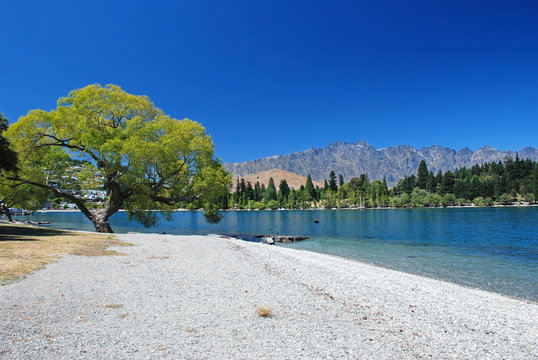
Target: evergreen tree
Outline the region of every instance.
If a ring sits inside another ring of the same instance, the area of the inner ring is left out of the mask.
[[[529,177],[529,182],[528,191],[532,193],[535,197],[535,199],[538,199],[538,161],[534,166]]]
[[[262,200],[263,196],[260,186],[259,181],[257,181],[254,187],[254,201],[256,201],[257,202]]]
[[[330,172],[329,181],[329,189],[334,192],[338,191],[337,190],[336,176],[334,171],[332,171]]]
[[[435,188],[435,177],[433,172],[429,172],[428,177],[426,183],[426,190],[429,192],[433,192]]]
[[[317,195],[311,178],[310,174],[308,174],[305,186],[304,188],[306,193],[310,196],[312,200],[316,200]]]
[[[368,174],[361,174],[359,180],[360,178],[360,184],[361,190],[366,192],[368,189],[370,184]]]
[[[441,170],[439,170],[435,178],[435,183],[436,185],[434,191],[435,189],[435,192],[441,195],[443,195],[442,189],[443,177]]]
[[[288,208],[290,209],[294,209],[297,207],[296,202],[296,192],[293,188],[288,196]]]
[[[247,189],[246,185],[245,180],[242,178],[239,185],[241,195],[243,195],[246,191],[246,187]]]
[[[426,189],[427,182],[429,174],[427,168],[426,164],[424,160],[421,160],[421,161],[418,168],[417,175],[417,186],[421,189]]]
[[[443,194],[454,193],[454,186],[455,182],[453,173],[449,171],[445,172],[445,173],[443,177],[442,188],[442,192]]]
[[[324,183],[324,189],[325,191],[329,189],[329,186],[327,181],[325,178]]]
[[[389,192],[386,179],[384,175],[382,182],[381,189],[381,194],[386,195],[388,195]]]
[[[269,182],[266,190],[265,191],[265,200],[266,204],[268,201],[274,200],[277,200],[277,193],[273,178],[271,177],[269,180]]]
[[[244,206],[245,206],[247,202],[246,193],[246,184],[244,179],[242,178],[239,185],[240,191],[239,205]]]
[[[250,200],[254,200],[254,191],[250,182],[250,180],[247,184],[245,195],[246,200],[247,202]]]
[[[290,189],[286,180],[285,179],[281,179],[279,186],[279,190],[278,194],[281,202],[281,206],[283,205],[282,202],[286,204],[290,193]]]
[[[344,183],[344,180],[343,175],[339,174],[339,187],[342,187]]]

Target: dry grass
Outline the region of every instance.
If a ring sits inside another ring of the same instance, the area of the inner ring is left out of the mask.
[[[61,255],[84,255],[88,256],[125,255],[116,251],[106,249],[111,246],[131,246],[130,244],[122,242],[107,234],[82,233],[69,231],[47,229],[24,225],[6,224],[0,223],[0,284],[4,285],[17,280],[44,267],[48,263],[58,261]]]
[[[256,309],[256,314],[260,317],[269,317],[272,315],[273,309],[270,307],[261,306],[257,306]]]
[[[122,307],[124,305],[120,304],[109,304],[104,306],[106,307],[104,308],[111,309],[118,309]]]

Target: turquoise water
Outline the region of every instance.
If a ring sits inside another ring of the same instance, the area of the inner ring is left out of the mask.
[[[276,211],[227,212],[219,225],[207,224],[200,212],[175,212],[172,223],[162,220],[157,227],[147,229],[136,223],[127,221],[125,213],[119,213],[110,218],[114,231],[122,233],[130,231],[177,234],[203,234],[214,233],[247,236],[259,234],[308,235],[310,240],[284,246],[336,255],[403,271],[451,281],[457,283],[538,302],[538,207],[518,208],[501,208],[361,210]],[[36,213],[31,220],[50,221],[52,227],[69,229],[94,230],[93,226],[80,212]],[[320,219],[319,224],[314,224],[314,219]]]

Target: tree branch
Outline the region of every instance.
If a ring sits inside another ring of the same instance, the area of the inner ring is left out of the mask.
[[[17,181],[21,183],[32,185],[46,189],[52,191],[57,197],[61,197],[72,201],[78,207],[81,212],[91,220],[92,218],[92,214],[86,206],[84,201],[71,194],[59,191],[59,190],[49,185],[20,178],[15,176],[16,177],[8,177],[9,180]]]

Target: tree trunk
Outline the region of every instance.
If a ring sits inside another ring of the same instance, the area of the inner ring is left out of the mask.
[[[9,211],[9,209],[5,203],[1,203],[2,209],[4,213],[5,213],[7,217],[9,222],[13,222],[13,220]]]
[[[121,189],[120,185],[112,178],[108,179],[104,189],[110,190],[110,200],[108,205],[103,209],[91,211],[87,208],[83,199],[78,198],[72,194],[62,192],[50,185],[23,179],[16,177],[7,179],[13,180],[47,189],[53,192],[57,197],[61,197],[69,200],[75,203],[77,207],[94,225],[97,232],[104,233],[113,233],[108,218],[120,210],[125,199],[129,198],[133,194],[133,190],[129,189]]]
[[[108,216],[106,211],[97,211],[93,213],[90,219],[93,223],[97,232],[102,233],[112,233],[114,232],[109,222],[109,216]]]

